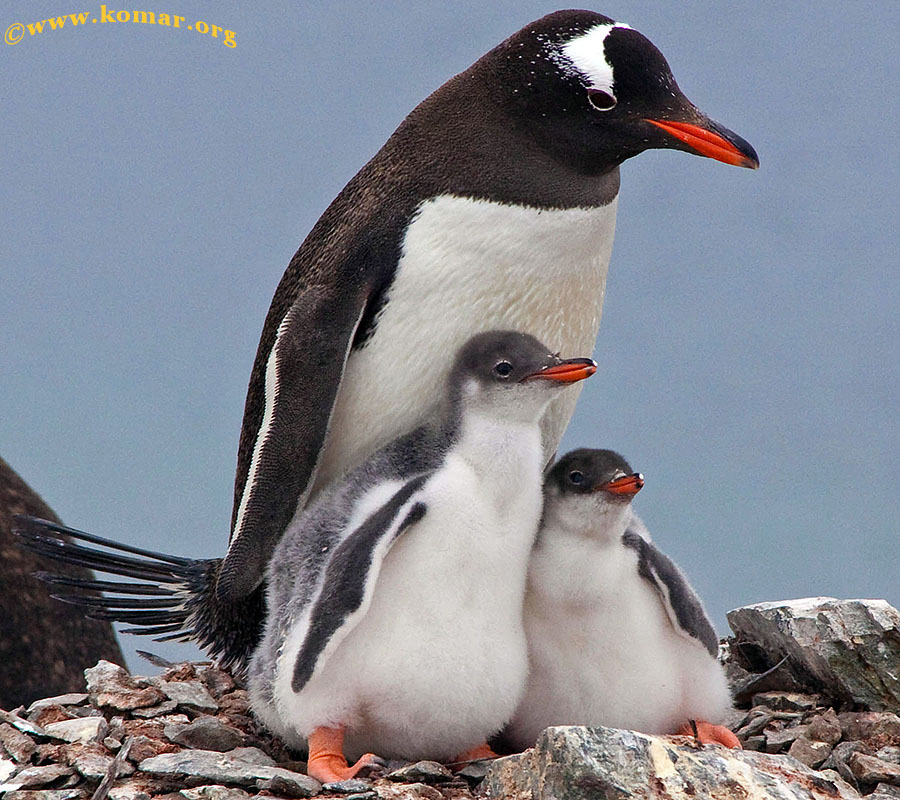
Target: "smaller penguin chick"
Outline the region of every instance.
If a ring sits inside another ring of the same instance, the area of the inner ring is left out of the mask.
[[[699,599],[680,569],[650,542],[630,503],[644,482],[621,455],[609,450],[579,449],[564,456],[546,476],[544,515],[529,567],[524,619],[529,646],[530,672],[525,693],[504,737],[519,749],[533,746],[542,729],[552,725],[601,725],[659,734],[690,734],[695,731],[701,741],[741,747],[733,733],[719,724],[732,705],[724,673],[717,659],[718,639]]]

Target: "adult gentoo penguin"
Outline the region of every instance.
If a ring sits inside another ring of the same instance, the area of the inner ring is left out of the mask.
[[[445,383],[446,406],[439,420],[389,443],[325,491],[293,522],[277,547],[267,572],[267,613],[264,637],[251,660],[248,687],[252,708],[265,724],[290,744],[309,747],[309,774],[326,782],[352,776],[371,754],[409,759],[457,759],[486,751],[486,739],[510,719],[523,688],[527,670],[527,651],[521,613],[529,555],[541,515],[544,454],[539,420],[550,401],[595,371],[596,365],[588,358],[561,359],[532,336],[515,332],[488,332],[475,336],[461,350]],[[361,760],[348,768],[344,751]]]
[[[723,670],[717,660],[718,639],[700,601],[680,569],[645,537],[634,532],[631,500],[643,485],[643,479],[614,451],[581,449],[564,456],[546,476],[544,515],[529,568],[524,616],[529,645],[530,670],[525,694],[504,736],[519,749],[533,746],[540,731],[551,725],[603,725],[660,734],[696,732],[701,741],[740,747],[735,734],[718,724],[732,705]]]
[[[620,163],[649,148],[673,148],[749,168],[759,164],[751,145],[707,117],[682,94],[661,52],[639,32],[592,11],[559,11],[525,26],[425,99],[327,208],[291,261],[275,293],[263,330],[249,384],[238,453],[231,541],[218,581],[219,598],[230,603],[253,592],[284,529],[309,497],[385,443],[417,424],[440,395],[456,349],[474,332],[499,328],[523,329],[560,352],[591,352],[598,329],[615,223]],[[553,403],[543,421],[545,456],[554,453],[579,393],[573,390]],[[410,352],[428,369],[408,368]]]

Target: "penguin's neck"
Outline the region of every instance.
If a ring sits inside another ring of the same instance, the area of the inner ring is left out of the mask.
[[[466,462],[476,475],[488,479],[494,485],[498,472],[509,477],[501,483],[508,487],[507,481],[532,474],[540,475],[543,457],[539,420],[525,418],[519,415],[503,416],[472,408],[464,413],[460,419],[452,451]]]

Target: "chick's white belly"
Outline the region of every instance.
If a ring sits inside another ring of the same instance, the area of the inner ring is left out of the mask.
[[[443,195],[424,203],[406,232],[401,259],[372,337],[363,348],[351,353],[336,401],[330,430],[320,462],[316,491],[389,440],[418,425],[433,404],[440,401],[448,372],[459,347],[477,333],[495,328],[526,331],[565,357],[591,356],[598,331],[616,219],[616,202],[592,209],[543,210]],[[546,455],[552,455],[573,412],[580,388],[575,386],[551,404],[542,422]]]
[[[618,604],[614,598],[592,613],[545,609],[543,614],[530,613],[526,604],[526,629],[530,644],[531,671],[526,690],[511,727],[511,738],[522,747],[531,746],[541,730],[550,725],[567,724],[608,726],[661,734],[672,733],[691,718],[718,722],[730,706],[728,689],[721,668],[700,644],[674,632],[653,590],[637,578],[632,586],[623,590]]]
[[[322,724],[346,727],[345,752],[351,758],[369,750],[387,757],[447,759],[481,743],[511,717],[523,689],[527,670],[527,648],[521,618],[527,556],[538,515],[537,506],[504,530],[492,509],[457,502],[452,509],[430,508],[425,519],[395,544],[384,560],[369,611],[289,705],[289,726],[303,735]]]

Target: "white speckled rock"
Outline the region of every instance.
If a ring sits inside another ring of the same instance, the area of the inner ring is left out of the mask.
[[[831,778],[815,772],[787,756],[728,749],[718,746],[697,747],[692,744],[677,744],[688,740],[653,736],[613,728],[555,727],[544,731],[533,750],[494,761],[480,791],[493,800],[571,800],[626,798],[637,800],[696,800],[703,797],[727,800],[857,800],[860,796],[852,787],[835,775]]]
[[[822,686],[839,701],[852,703],[875,710],[900,711],[900,616],[900,612],[883,600],[839,600],[824,596],[787,601],[761,603],[733,610],[726,615],[738,642],[754,642],[774,661],[785,657],[798,677]]]

